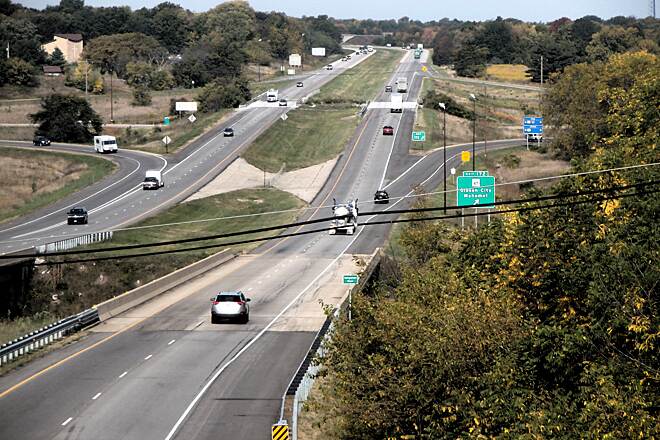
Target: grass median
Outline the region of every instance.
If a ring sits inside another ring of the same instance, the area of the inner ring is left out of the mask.
[[[50,204],[67,196],[100,180],[115,170],[115,164],[109,160],[86,155],[10,148],[0,148],[0,156],[3,166],[0,170],[0,180],[4,188],[0,195],[0,222],[14,218]]]
[[[348,69],[320,89],[319,93],[312,98],[312,102],[317,103],[363,103],[373,99],[377,92],[381,90],[390,78],[404,53],[398,50],[390,50],[382,49],[377,51],[366,60],[351,69]]]
[[[269,172],[290,171],[322,163],[335,157],[344,149],[346,143],[354,132],[359,121],[354,107],[317,106],[313,108],[309,107],[303,107],[290,112],[286,121],[279,120],[257,138],[249,148],[244,152],[243,157],[246,161],[256,167]]]

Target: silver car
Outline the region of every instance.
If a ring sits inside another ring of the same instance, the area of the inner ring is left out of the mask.
[[[223,320],[238,320],[239,322],[246,323],[249,321],[249,306],[250,298],[246,298],[242,291],[229,291],[227,292],[221,292],[211,298],[212,303],[211,314],[211,321],[213,325]]]

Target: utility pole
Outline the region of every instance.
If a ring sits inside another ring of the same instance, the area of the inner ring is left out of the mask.
[[[472,151],[472,171],[475,171],[476,167],[476,159],[475,155],[476,149],[475,143],[476,145],[476,116],[477,118],[476,109],[476,103],[477,99],[475,95],[470,93],[470,97],[473,101],[473,128]]]
[[[443,207],[444,209],[443,211],[446,215],[447,197],[447,179],[446,170],[447,166],[446,147],[446,105],[443,103],[439,103],[439,105],[443,110],[443,176],[444,174],[443,183]]]
[[[541,58],[541,70],[540,72],[541,86],[543,86],[544,80],[544,68],[543,70],[544,64],[544,59],[542,55]]]
[[[7,59],[11,58],[10,57],[10,44],[11,43],[7,42],[6,52],[7,56]]]

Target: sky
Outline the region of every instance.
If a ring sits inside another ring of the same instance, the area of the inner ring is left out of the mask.
[[[383,19],[399,18],[405,16],[423,21],[436,20],[445,17],[452,19],[481,21],[495,18],[499,16],[534,22],[548,22],[563,17],[575,19],[587,15],[595,15],[605,19],[618,15],[641,17],[650,16],[649,5],[653,0],[464,0],[457,1],[453,0],[331,0],[248,0],[254,9],[260,11],[279,11],[291,16],[299,17],[303,15],[312,16],[323,14],[336,18]],[[165,0],[86,0],[84,4],[92,6],[120,6],[127,5],[134,9],[145,7],[152,7]],[[221,0],[168,0],[196,12],[205,11],[222,2]],[[41,9],[48,5],[58,5],[60,0],[13,0],[26,6]]]

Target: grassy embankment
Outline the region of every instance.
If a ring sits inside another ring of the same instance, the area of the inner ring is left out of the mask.
[[[171,126],[165,127],[155,126],[151,128],[135,127],[105,127],[104,133],[116,136],[121,148],[132,148],[157,153],[166,153],[161,139],[167,134],[173,141],[168,147],[169,152],[175,151],[222,120],[229,111],[223,111],[207,115],[196,114],[197,120],[192,124],[186,119],[187,113],[180,121],[173,117]],[[135,106],[131,104],[133,98],[131,89],[125,82],[114,78],[113,83],[113,116],[116,124],[163,124],[163,118],[170,113],[170,99],[193,101],[200,89],[176,89],[152,92],[152,103],[147,106]],[[39,87],[30,89],[8,86],[0,88],[0,123],[9,124],[31,124],[30,115],[40,110],[40,99],[52,93],[57,93],[85,97],[84,91],[65,86],[63,77],[43,77]],[[106,93],[101,95],[88,94],[87,98],[93,108],[106,123],[110,122],[111,112],[109,88],[109,77],[105,75]],[[31,140],[34,135],[35,127],[0,127],[0,139],[15,140]]]
[[[314,107],[304,106],[288,113],[289,118],[285,121],[279,120],[265,132],[259,136],[242,156],[252,165],[269,172],[288,171],[321,163],[336,157],[343,149],[353,133],[359,121],[354,103],[370,101],[384,85],[402,54],[397,51],[382,50],[377,52],[354,68],[343,73],[320,89],[320,93],[312,98]]]
[[[526,72],[528,68],[527,66],[520,64],[494,64],[489,66],[486,68],[485,77],[489,80],[518,83],[530,83],[531,79]]]
[[[171,254],[93,263],[65,265],[59,270],[35,274],[32,291],[26,301],[32,315],[12,320],[0,320],[0,343],[10,340],[62,317],[71,315],[203,258],[221,250],[221,246],[217,248]],[[87,248],[94,249],[111,246],[141,244],[227,233],[292,222],[305,205],[303,201],[288,193],[270,188],[240,190],[200,199],[180,204],[133,226],[139,228],[115,233],[111,242],[93,245]],[[162,250],[217,244],[217,240],[156,248]],[[244,217],[150,228],[142,227],[207,219],[233,217]],[[230,246],[232,252],[240,252],[259,245],[259,243]],[[269,233],[253,234],[235,239],[249,239],[277,235],[276,231]],[[57,283],[59,296],[56,302],[51,299],[53,283]],[[273,211],[289,211],[275,214],[246,216]],[[125,254],[129,252],[124,251],[101,255]]]
[[[354,68],[347,70],[322,88],[319,93],[311,98],[312,103],[352,103],[359,104],[372,100],[388,81],[395,69],[396,65],[405,53],[398,50],[378,50],[366,60]],[[358,55],[362,57],[366,55]]]
[[[0,161],[4,164],[0,170],[0,180],[3,186],[3,190],[0,194],[0,221],[5,221],[50,204],[74,192],[90,185],[114,171],[115,167],[114,163],[108,160],[90,156],[65,153],[46,152],[8,148],[0,148]]]
[[[500,139],[518,138],[522,136],[521,129],[523,116],[527,114],[539,114],[539,96],[537,92],[526,91],[512,88],[480,86],[470,84],[458,83],[440,79],[433,79],[425,78],[421,95],[425,97],[428,91],[434,89],[450,97],[470,113],[474,108],[473,103],[470,99],[470,93],[474,93],[478,99],[476,108],[477,114],[477,141]],[[412,149],[427,150],[442,147],[442,134],[443,116],[442,111],[431,107],[431,103],[425,103],[424,107],[418,111],[414,129],[426,131],[426,142],[416,142],[412,144]],[[447,114],[447,145],[472,141],[472,121]]]

